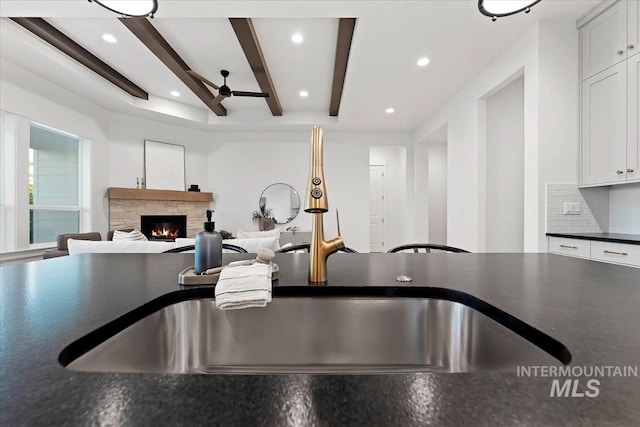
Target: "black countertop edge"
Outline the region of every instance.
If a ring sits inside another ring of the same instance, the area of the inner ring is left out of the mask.
[[[568,348],[557,340],[494,306],[470,294],[452,289],[433,287],[358,286],[281,286],[273,286],[272,294],[274,298],[301,297],[335,297],[434,298],[460,303],[473,308],[536,345],[567,366],[571,361],[572,357]],[[203,298],[214,298],[214,286],[203,286],[186,288],[165,294],[131,311],[87,334],[64,348],[57,359],[61,365],[66,366],[85,353],[143,318],[167,306],[184,301]]]
[[[546,233],[546,236],[553,237],[572,238],[572,239],[601,241],[615,243],[623,243],[627,244],[640,245],[640,235],[611,233]]]

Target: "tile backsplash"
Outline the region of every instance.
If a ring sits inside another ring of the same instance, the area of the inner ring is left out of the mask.
[[[611,186],[609,193],[609,232],[613,233],[640,234],[640,183]]]
[[[605,187],[579,189],[576,183],[547,183],[546,188],[546,232],[553,233],[604,233],[609,232],[609,189]],[[563,214],[565,202],[580,203],[581,213],[576,215],[567,215]]]

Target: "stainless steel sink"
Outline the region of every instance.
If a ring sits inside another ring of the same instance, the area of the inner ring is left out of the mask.
[[[225,311],[217,310],[214,299],[199,299],[180,302],[166,307],[132,324],[68,363],[68,368],[81,371],[157,373],[359,373],[423,371],[460,372],[495,370],[507,370],[514,372],[517,365],[560,365],[559,360],[521,336],[469,306],[447,300],[414,298],[328,297],[323,298],[276,298],[265,308]]]

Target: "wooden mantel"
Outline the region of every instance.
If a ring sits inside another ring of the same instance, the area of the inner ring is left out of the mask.
[[[143,189],[120,188],[110,187],[107,193],[109,199],[147,200],[174,201],[203,202],[210,202],[214,199],[212,193],[208,192],[201,192],[179,191],[165,190]]]

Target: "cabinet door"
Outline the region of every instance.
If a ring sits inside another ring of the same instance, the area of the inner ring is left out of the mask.
[[[640,55],[636,55],[627,60],[628,80],[628,115],[627,156],[627,180],[640,180],[640,171],[638,170],[640,165],[640,135],[639,131],[640,113],[639,103],[640,101]]]
[[[627,57],[627,1],[619,1],[581,29],[582,41],[582,76],[583,80],[588,78],[626,59]]]
[[[565,238],[553,237],[549,237],[549,252],[551,253],[576,257],[590,259],[590,248],[591,242],[588,240],[584,240]]]
[[[627,4],[628,21],[627,26],[627,52],[628,58],[639,53],[640,53],[640,8],[638,0],[629,0]]]
[[[610,184],[626,181],[627,111],[627,62],[622,62],[584,81],[582,85],[582,114],[581,118],[582,140],[581,165],[582,185]]]

